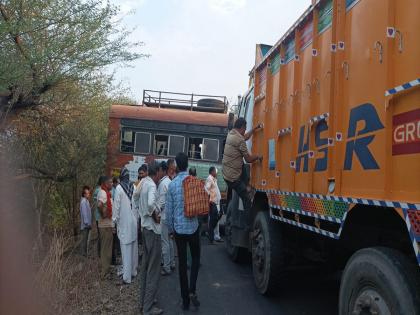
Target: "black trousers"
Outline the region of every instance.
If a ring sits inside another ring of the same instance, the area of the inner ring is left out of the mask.
[[[101,254],[101,245],[100,230],[98,226],[98,221],[96,221],[97,233],[98,237],[97,241],[97,245],[98,257],[101,257],[100,252]]]
[[[179,264],[179,275],[181,291],[181,295],[183,302],[183,306],[189,306],[190,302],[189,295],[190,293],[195,294],[196,292],[196,284],[200,262],[200,242],[199,227],[193,234],[181,234],[175,233],[175,239],[177,247]],[[192,259],[192,264],[189,284],[188,285],[187,262],[187,246],[189,246]]]
[[[218,211],[217,206],[216,204],[211,202],[209,208],[209,224],[208,222],[209,231],[208,231],[210,243],[214,241],[214,229],[216,226],[218,222]]]
[[[117,232],[114,235],[113,233],[112,248],[112,257],[111,264],[113,265],[117,265],[117,258],[120,254],[121,256],[121,251],[119,239],[117,233]],[[116,229],[117,230],[117,226]]]
[[[251,222],[250,221],[251,218],[250,213],[252,205],[251,202],[247,189],[246,183],[241,178],[233,182],[226,180],[225,181],[227,184],[228,188],[234,190],[239,196],[242,200],[244,208],[244,210],[246,218],[247,225],[250,226]]]

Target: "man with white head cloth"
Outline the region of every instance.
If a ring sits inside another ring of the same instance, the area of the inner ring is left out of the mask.
[[[132,206],[133,185],[130,183],[128,170],[124,167],[121,171],[120,180],[120,184],[115,188],[114,207],[112,219],[118,227],[117,233],[120,241],[123,267],[123,284],[127,284],[131,283],[133,277],[137,276],[138,258],[138,251],[137,228],[138,217],[137,212]]]

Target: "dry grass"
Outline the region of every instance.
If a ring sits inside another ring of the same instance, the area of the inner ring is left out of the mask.
[[[77,243],[71,238],[56,234],[53,235],[49,249],[40,266],[37,275],[37,283],[50,309],[52,314],[136,314],[138,309],[137,307],[138,295],[138,284],[136,281],[130,286],[120,286],[118,279],[114,271],[112,280],[100,281],[98,263],[94,241],[90,245],[90,257],[86,258],[78,254]]]

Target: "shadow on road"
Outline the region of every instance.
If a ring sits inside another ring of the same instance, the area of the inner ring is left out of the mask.
[[[202,238],[202,266],[200,270],[198,282],[198,294],[202,304],[201,308],[197,314],[210,315],[216,314],[231,315],[239,315],[279,314],[292,315],[303,314],[314,315],[318,314],[327,315],[337,315],[337,306],[339,285],[338,276],[325,274],[319,270],[301,273],[294,273],[289,276],[282,290],[271,297],[260,296],[254,285],[251,264],[249,263],[235,264],[228,258],[223,244],[213,245],[207,245],[206,239]],[[177,273],[160,279],[159,301],[166,314],[185,314],[179,309],[180,295]]]

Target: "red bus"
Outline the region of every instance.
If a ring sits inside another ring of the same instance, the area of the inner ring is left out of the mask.
[[[121,167],[126,166],[130,172],[130,180],[137,181],[137,171],[141,164],[155,160],[166,160],[170,158],[174,158],[177,153],[184,152],[189,156],[189,167],[196,167],[198,177],[205,179],[208,175],[209,166],[214,166],[220,170],[225,140],[228,130],[229,114],[227,114],[228,104],[226,97],[222,96],[199,95],[145,90],[143,94],[143,105],[112,105],[109,118],[109,128],[107,150],[106,173],[115,176],[119,175]],[[221,175],[217,179],[223,198],[226,192],[226,185]]]

